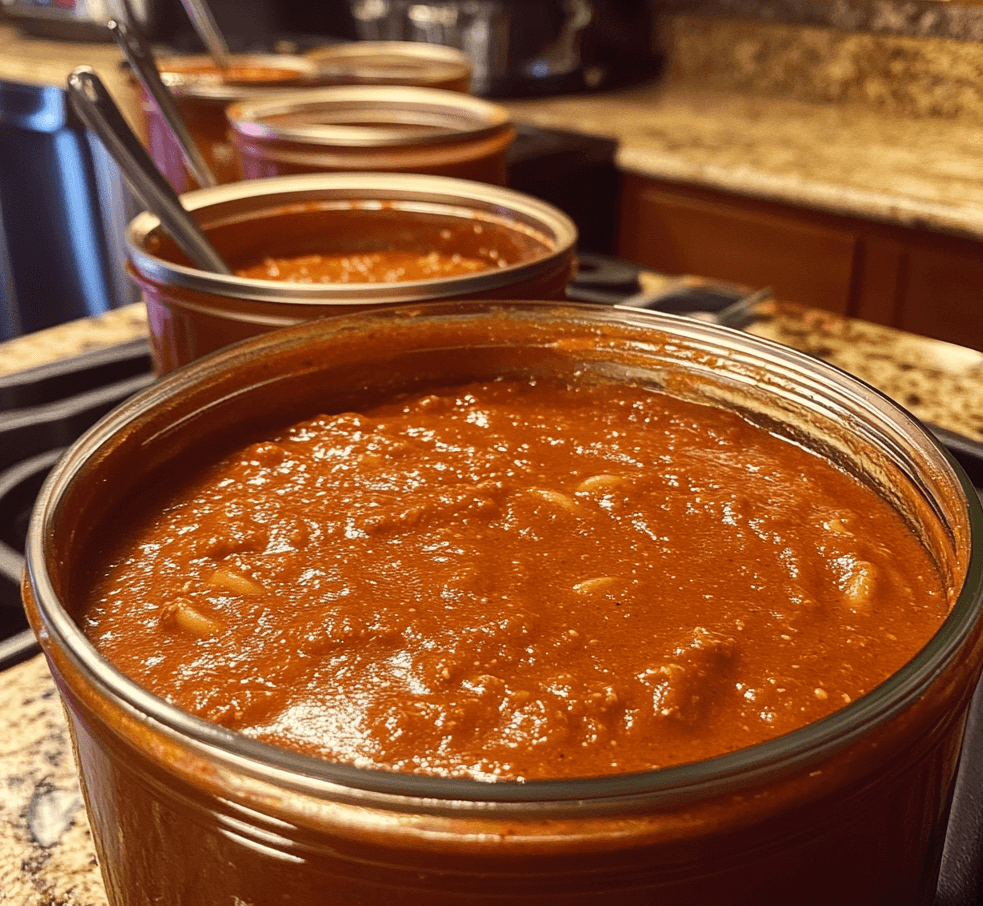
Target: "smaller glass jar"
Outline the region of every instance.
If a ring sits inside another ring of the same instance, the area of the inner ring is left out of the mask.
[[[504,185],[507,179],[507,153],[516,135],[508,111],[499,105],[458,92],[436,89],[372,85],[336,87],[258,98],[233,104],[227,109],[231,139],[239,158],[239,167],[246,178],[317,172],[346,171],[409,172],[445,175]]]
[[[225,110],[230,103],[276,90],[287,90],[315,85],[316,65],[304,56],[284,54],[232,54],[228,69],[223,72],[205,54],[158,58],[162,79],[173,94],[190,133],[218,181],[223,183],[242,179],[235,150],[229,140]],[[139,100],[151,156],[161,171],[179,193],[198,188],[198,183],[186,166],[180,147],[170,127],[136,75],[130,74],[130,83]]]
[[[339,43],[317,48],[306,53],[307,58],[316,64],[319,83],[327,85],[356,85],[360,84],[417,86],[466,92],[470,90],[473,68],[471,58],[458,49],[443,45],[409,41],[359,41],[347,43]]]
[[[415,174],[337,173],[287,176],[244,181],[189,193],[182,198],[223,258],[236,271],[269,258],[293,258],[306,255],[387,255],[405,253],[442,260],[459,256],[488,266],[474,272],[405,279],[350,282],[295,282],[211,273],[194,267],[161,228],[158,218],[146,212],[133,219],[127,233],[130,275],[142,290],[148,313],[155,369],[161,374],[229,344],[289,324],[396,303],[469,299],[562,298],[576,268],[577,227],[562,211],[538,199],[503,187],[467,180]]]

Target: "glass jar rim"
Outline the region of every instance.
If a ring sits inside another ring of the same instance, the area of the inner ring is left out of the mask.
[[[222,79],[220,70],[208,54],[173,55],[157,58],[162,80],[176,96],[208,101],[228,103],[245,98],[273,93],[281,86],[283,90],[295,90],[301,86],[312,84],[317,74],[317,65],[305,55],[251,52],[230,54],[229,62],[230,67],[253,68],[264,68],[274,71],[291,71],[295,75],[288,79],[277,78],[227,82]]]
[[[458,48],[447,45],[428,42],[390,40],[360,40],[362,41],[335,43],[309,50],[304,55],[316,64],[320,75],[325,76],[380,79],[402,79],[411,74],[432,81],[470,77],[473,65],[470,57]]]
[[[288,142],[317,147],[372,150],[405,147],[422,148],[454,142],[471,141],[477,142],[507,130],[512,122],[509,112],[499,104],[458,92],[442,89],[402,86],[358,85],[308,89],[302,92],[271,94],[231,104],[225,111],[231,128],[245,139],[266,142]],[[420,126],[409,134],[399,126]]]

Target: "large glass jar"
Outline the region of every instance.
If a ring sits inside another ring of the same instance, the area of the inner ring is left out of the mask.
[[[453,305],[412,305],[301,324],[234,346],[168,376],[106,417],[68,452],[47,481],[35,509],[27,543],[26,604],[69,715],[90,822],[112,906],[152,900],[164,906],[208,904],[535,904],[779,904],[928,906],[933,900],[946,819],[968,705],[983,662],[983,511],[966,477],[920,424],[886,398],[843,372],[765,340],[668,315],[570,304],[473,302]],[[93,648],[78,625],[89,538],[118,530],[117,516],[140,490],[238,431],[351,404],[362,395],[517,373],[525,375],[596,374],[732,409],[829,457],[894,504],[931,554],[954,594],[951,614],[921,651],[877,688],[822,720],[770,741],[710,759],[646,773],[562,781],[488,783],[359,769],[273,748],[179,711],[126,679]]]

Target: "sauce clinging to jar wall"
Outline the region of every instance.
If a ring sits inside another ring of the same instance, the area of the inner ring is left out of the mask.
[[[238,276],[254,279],[279,280],[300,283],[388,283],[425,280],[478,273],[489,269],[490,265],[485,259],[445,253],[435,250],[423,253],[394,251],[378,251],[357,253],[315,254],[286,257],[267,257],[257,264],[237,269]]]

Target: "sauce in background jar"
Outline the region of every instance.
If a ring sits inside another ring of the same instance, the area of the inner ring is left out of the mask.
[[[207,55],[163,56],[157,59],[162,79],[173,94],[186,125],[218,181],[224,183],[239,180],[242,176],[234,148],[228,138],[228,123],[225,111],[229,103],[255,96],[316,85],[316,67],[303,56],[284,54],[232,54],[228,74],[223,74]],[[131,74],[129,83],[139,100],[139,108],[145,119],[145,130],[152,159],[179,194],[198,188],[198,183],[186,167],[181,149],[168,124],[139,80]]]
[[[199,220],[213,244],[233,269],[263,268],[266,260],[314,256],[411,255],[425,262],[433,255],[442,261],[467,260],[462,272],[410,280],[325,283],[228,277],[195,269],[149,213],[132,220],[127,236],[131,276],[141,289],[148,311],[154,367],[161,374],[223,346],[272,329],[316,317],[333,316],[399,302],[477,298],[562,298],[576,269],[576,226],[561,210],[525,194],[484,183],[416,174],[339,173],[289,176],[240,182],[184,195],[183,203]]]

